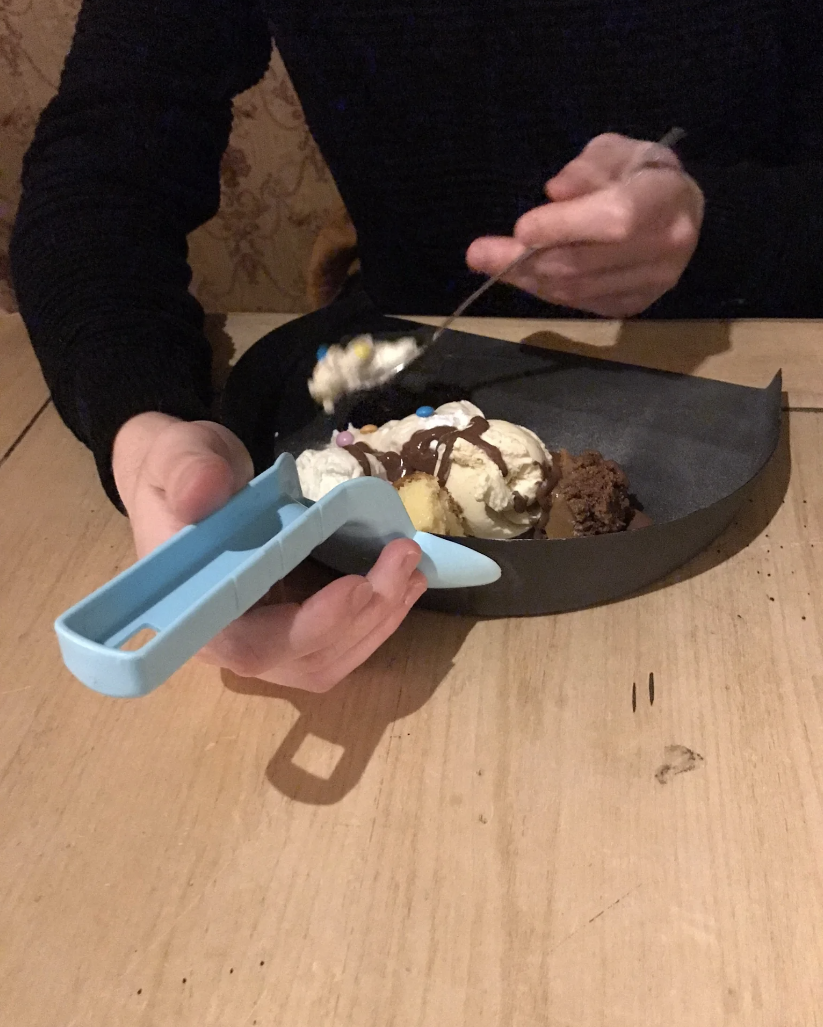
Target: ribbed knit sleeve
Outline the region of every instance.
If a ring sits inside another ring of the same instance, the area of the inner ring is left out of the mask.
[[[111,471],[111,448],[117,431],[129,417],[153,409],[191,420],[210,416],[210,349],[203,333],[203,311],[188,291],[187,234],[213,216],[219,205],[219,166],[230,132],[232,98],[263,76],[270,57],[271,42],[263,12],[253,0],[84,0],[57,94],[45,110],[24,163],[22,197],[11,246],[12,271],[20,309],[58,411],[70,428],[93,451],[104,488],[120,506]]]
[[[823,4],[806,0],[783,0],[779,29],[783,68],[761,67],[764,88],[781,116],[761,124],[749,118],[742,124],[740,112],[733,107],[714,112],[703,124],[694,124],[699,156],[684,163],[706,194],[705,219],[698,248],[676,291],[656,306],[668,316],[823,317]],[[753,156],[735,162],[728,153],[742,133]]]

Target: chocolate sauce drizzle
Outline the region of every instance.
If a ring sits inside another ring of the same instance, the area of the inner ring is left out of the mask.
[[[365,475],[371,475],[372,471],[368,456],[373,456],[383,465],[388,480],[392,483],[415,472],[421,472],[436,476],[441,486],[445,486],[451,469],[453,448],[460,438],[468,441],[487,454],[505,477],[508,469],[500,449],[483,439],[482,434],[489,429],[489,421],[476,415],[464,429],[441,425],[415,432],[398,453],[392,451],[380,452],[361,441],[343,448],[357,459]]]
[[[365,476],[372,476],[372,468],[367,456],[368,453],[376,455],[373,450],[363,442],[342,447],[357,460]]]
[[[392,451],[384,452],[376,451],[366,443],[361,441],[345,447],[345,450],[356,458],[366,476],[372,476],[372,468],[367,456],[371,455],[376,458],[384,467],[388,481],[393,483],[405,475],[401,455]]]

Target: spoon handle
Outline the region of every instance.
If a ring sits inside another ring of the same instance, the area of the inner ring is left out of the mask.
[[[489,278],[457,307],[455,311],[442,322],[431,338],[431,343],[435,342],[440,335],[470,306],[484,293],[506,275],[540,249],[542,247],[528,247],[512,261],[496,274]]]

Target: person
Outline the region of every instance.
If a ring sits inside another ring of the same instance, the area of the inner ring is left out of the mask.
[[[823,315],[823,6],[803,0],[442,0],[335,0],[320,4],[301,0],[84,0],[57,94],[43,113],[25,163],[22,198],[10,255],[19,305],[59,413],[94,454],[104,488],[131,520],[138,555],[219,506],[248,480],[253,470],[244,445],[211,417],[210,360],[200,308],[188,291],[186,235],[213,215],[219,203],[219,166],[230,132],[232,99],[264,75],[274,38],[357,231],[363,287],[380,310],[448,314],[477,284],[476,272],[495,273],[528,245],[546,247],[484,296],[475,313],[505,316],[814,317]],[[342,679],[393,631],[425,588],[413,542],[388,545],[368,576],[339,579],[301,605],[261,606],[238,620],[209,646],[203,658],[280,683],[320,691]],[[625,175],[641,148],[676,124],[688,132],[678,155],[665,150],[639,175]]]

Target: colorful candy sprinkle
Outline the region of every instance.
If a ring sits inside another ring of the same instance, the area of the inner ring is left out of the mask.
[[[435,411],[433,407],[424,405],[420,407],[416,410],[416,415],[420,417],[429,417],[433,415]]]
[[[316,354],[317,360],[321,360],[327,355],[328,351],[328,345],[322,345],[317,349]]]
[[[360,430],[361,434],[369,434],[373,433],[377,431],[377,426],[373,424],[368,424],[363,426]]]
[[[353,434],[348,431],[342,431],[337,434],[335,438],[336,445],[342,448],[353,444],[355,440]]]
[[[369,343],[362,341],[352,344],[352,350],[357,357],[362,361],[367,360],[371,354],[372,348]]]

